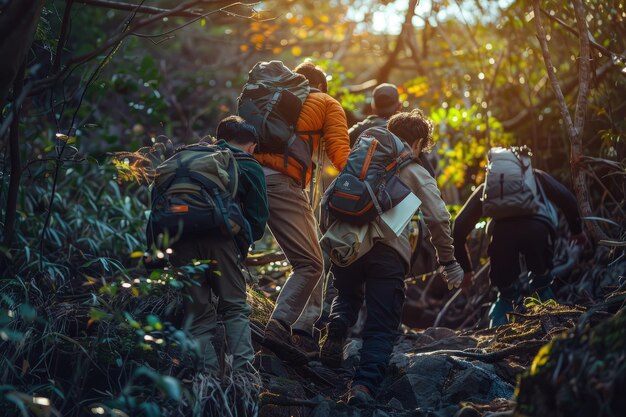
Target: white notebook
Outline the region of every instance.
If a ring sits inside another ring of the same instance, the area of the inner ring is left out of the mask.
[[[396,236],[400,236],[409,223],[412,217],[421,204],[421,200],[413,193],[409,193],[401,202],[391,209],[383,213],[380,217],[382,221]]]

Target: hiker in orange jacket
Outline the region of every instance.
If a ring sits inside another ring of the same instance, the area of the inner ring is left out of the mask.
[[[304,352],[317,352],[319,348],[314,326],[321,313],[323,294],[323,256],[318,240],[318,226],[306,189],[312,177],[313,167],[309,167],[302,183],[302,172],[298,163],[290,158],[285,166],[284,154],[255,154],[256,159],[262,166],[266,176],[270,215],[268,222],[269,228],[294,269],[282,289],[265,331],[265,345],[281,353],[285,359],[303,363],[308,359]],[[310,82],[311,90],[303,105],[296,127],[296,132],[312,132],[304,137],[311,141],[311,150],[314,155],[323,141],[326,155],[337,169],[342,169],[350,152],[347,122],[344,110],[339,102],[327,94],[326,74],[311,62],[306,62],[296,67],[295,71],[305,76]]]

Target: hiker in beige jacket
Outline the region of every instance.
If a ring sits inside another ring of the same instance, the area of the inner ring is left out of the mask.
[[[322,240],[322,248],[329,253],[332,262],[333,284],[339,293],[332,304],[327,331],[320,353],[322,362],[331,367],[341,366],[343,349],[348,329],[355,323],[361,304],[365,301],[367,310],[360,359],[348,396],[348,404],[371,402],[384,377],[398,332],[405,295],[404,277],[410,270],[411,247],[408,237],[408,226],[398,235],[392,231],[379,218],[361,227],[341,221],[329,223],[330,219],[325,215],[323,226],[328,228]],[[387,134],[393,134],[408,144],[413,152],[413,161],[400,168],[397,174],[402,181],[421,201],[421,209],[431,234],[431,240],[436,250],[437,258],[449,287],[459,287],[463,279],[463,270],[455,259],[450,224],[450,217],[434,178],[417,162],[422,151],[428,151],[432,146],[432,123],[418,109],[408,113],[398,113],[389,120]],[[372,132],[385,136],[385,132]]]

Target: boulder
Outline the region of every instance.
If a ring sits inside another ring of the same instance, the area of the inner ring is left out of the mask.
[[[500,378],[497,374],[493,365],[476,362],[471,362],[452,357],[441,355],[413,355],[404,373],[383,388],[379,398],[382,403],[390,403],[394,398],[407,410],[419,409],[425,411],[435,412],[437,416],[453,416],[459,409],[459,401],[470,401],[480,403],[488,403],[496,398],[510,398],[513,394],[513,386]]]

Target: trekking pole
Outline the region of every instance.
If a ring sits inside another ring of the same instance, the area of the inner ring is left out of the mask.
[[[320,136],[319,144],[318,149],[318,156],[314,174],[313,179],[313,188],[311,191],[311,198],[312,208],[314,215],[318,221],[318,224],[321,220],[320,206],[321,200],[321,193],[319,189],[319,184],[321,180],[320,174],[323,175],[323,172],[320,172],[325,162],[325,143],[322,136]]]

